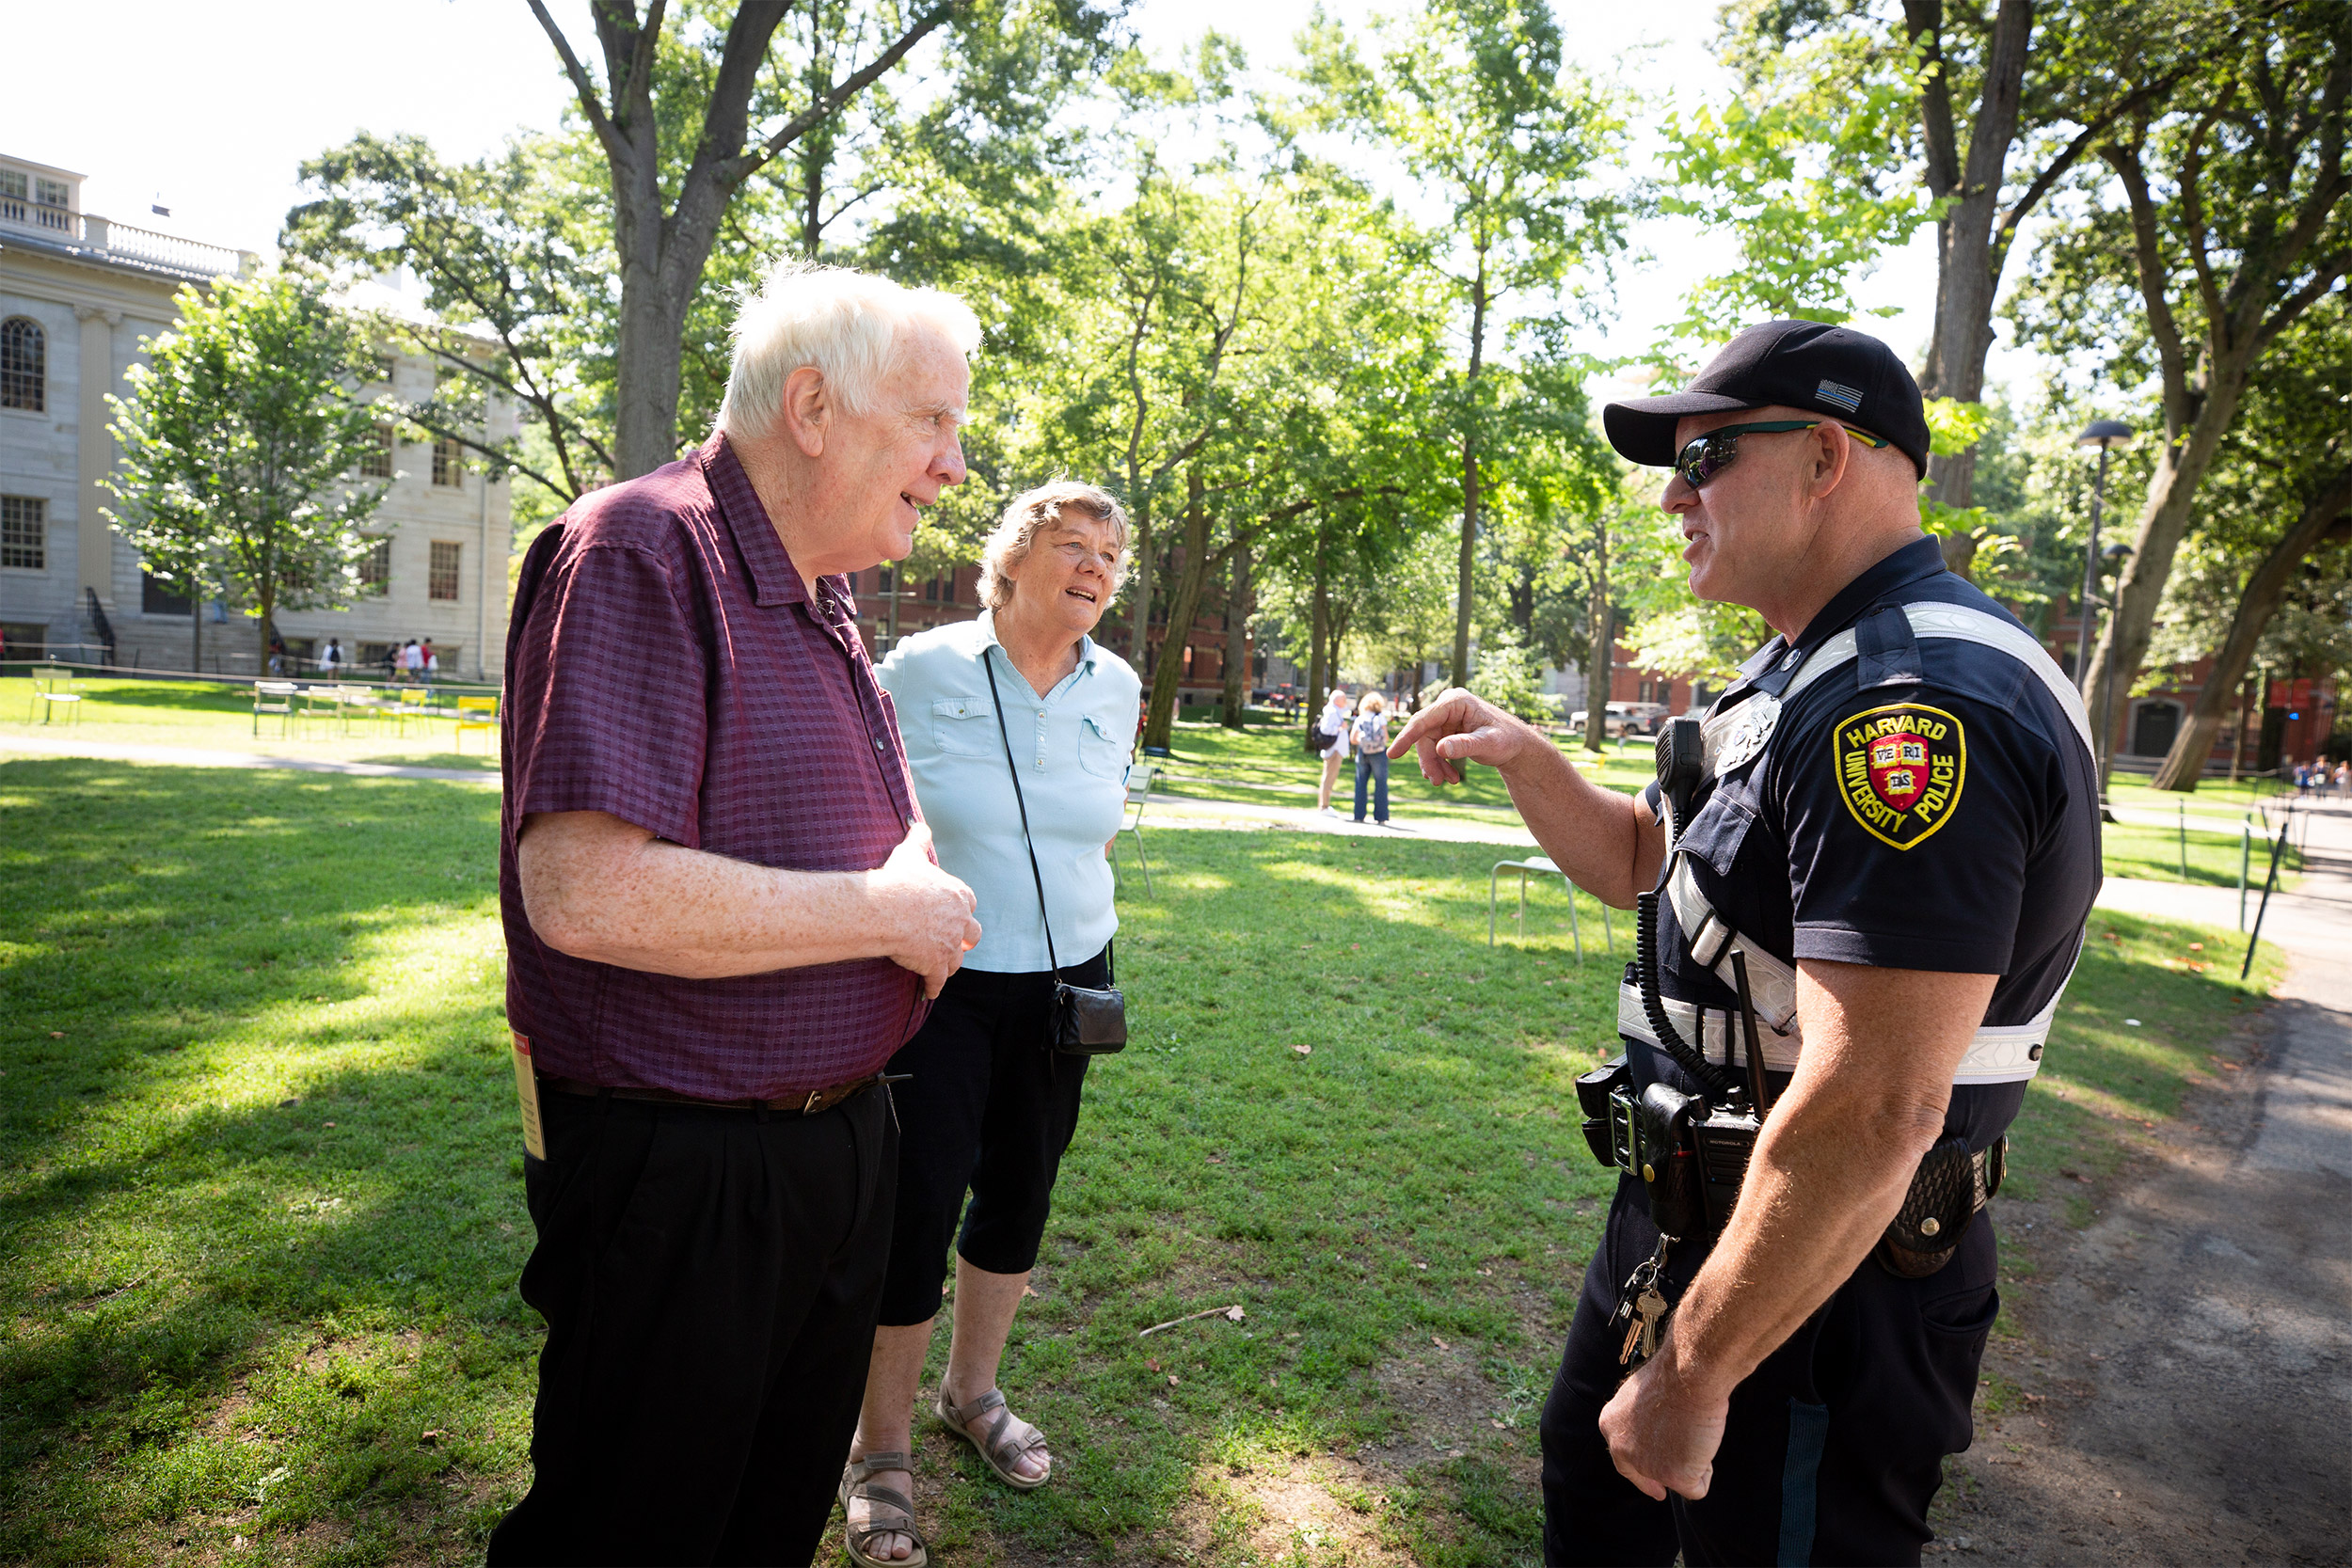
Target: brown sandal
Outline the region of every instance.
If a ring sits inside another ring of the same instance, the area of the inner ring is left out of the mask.
[[[911,1498],[898,1490],[872,1482],[871,1476],[890,1471],[914,1472],[911,1455],[905,1452],[881,1452],[846,1464],[838,1493],[844,1513],[843,1543],[850,1558],[862,1568],[928,1568],[927,1544],[915,1527]],[[866,1550],[878,1536],[901,1533],[914,1542],[913,1555],[902,1559],[875,1556]],[[847,1513],[852,1497],[869,1504],[868,1519],[863,1524],[850,1524]]]
[[[949,1404],[942,1384],[935,1414],[950,1432],[971,1443],[989,1468],[1005,1483],[1020,1491],[1035,1490],[1051,1479],[1050,1453],[1046,1474],[1025,1478],[1010,1467],[1022,1456],[1047,1449],[1047,1441],[1040,1430],[1012,1417],[1000,1389],[992,1389],[960,1409]],[[970,1423],[992,1410],[1000,1412],[983,1437],[975,1437],[969,1430]]]

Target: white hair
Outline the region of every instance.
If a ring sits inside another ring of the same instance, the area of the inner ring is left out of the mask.
[[[734,351],[728,384],[716,423],[718,429],[735,436],[765,436],[778,417],[787,379],[802,367],[817,368],[833,396],[850,413],[872,413],[882,384],[898,368],[912,338],[924,329],[936,332],[962,355],[969,355],[981,340],[981,325],[963,300],[942,290],[908,288],[878,275],[792,260],[773,267],[755,294],[746,293],[733,325]]]
[[[983,547],[978,592],[982,604],[999,610],[1011,600],[1012,581],[1003,574],[1006,566],[1018,564],[1029,552],[1041,529],[1060,519],[1067,509],[1112,526],[1116,562],[1111,574],[1111,591],[1114,596],[1122,583],[1128,564],[1129,521],[1119,500],[1105,489],[1080,482],[1060,480],[1034,487],[1011,499]]]

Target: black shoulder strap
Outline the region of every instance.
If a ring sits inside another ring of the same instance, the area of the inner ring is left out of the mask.
[[[992,704],[997,718],[1006,758],[1015,792],[1025,841],[1041,906],[1041,919],[1045,934],[1050,964],[1056,978],[1059,981],[1058,965],[1050,930],[1050,920],[1038,863],[1025,812],[1025,801],[1019,780],[1018,767],[1009,747],[1009,734],[988,649],[984,645],[980,654],[980,659],[991,689]]]

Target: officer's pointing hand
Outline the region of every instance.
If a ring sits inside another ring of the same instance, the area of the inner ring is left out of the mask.
[[[1598,1424],[1617,1470],[1647,1496],[1661,1501],[1670,1491],[1692,1501],[1706,1497],[1711,1482],[1712,1461],[1722,1441],[1728,1415],[1728,1397],[1705,1394],[1689,1387],[1677,1368],[1670,1327],[1659,1353],[1623,1384],[1601,1413]]]
[[[1445,690],[1437,700],[1415,715],[1388,749],[1391,758],[1401,758],[1408,748],[1415,750],[1423,777],[1436,784],[1460,783],[1462,775],[1453,763],[1467,760],[1502,768],[1518,756],[1529,740],[1544,743],[1531,727],[1470,692],[1457,688]]]

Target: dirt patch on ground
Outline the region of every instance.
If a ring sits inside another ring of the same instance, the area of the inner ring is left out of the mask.
[[[2192,1117],[2169,1127],[2111,1181],[1998,1208],[2006,1249],[2023,1265],[2002,1290],[2019,1336],[1997,1338],[1986,1358],[1976,1447],[1954,1461],[1936,1512],[1936,1551],[2025,1564],[2343,1563],[2346,1559],[2346,1490],[2352,1467],[2352,1179],[2304,1155],[2278,1158],[2283,1105],[2312,1075],[2343,1083],[2351,987],[2308,961],[2249,1036],[2229,1044]],[[2065,1226],[2060,1205],[2088,1192],[2092,1212],[2082,1229]]]

